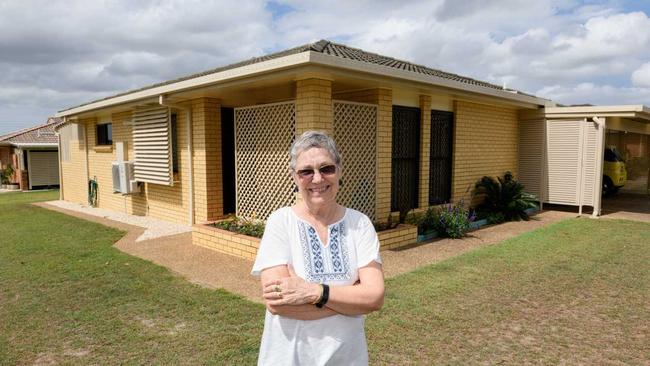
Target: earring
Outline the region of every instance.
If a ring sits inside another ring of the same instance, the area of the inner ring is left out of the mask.
[[[294,189],[293,192],[295,193],[299,192],[299,189],[297,185],[294,185]]]

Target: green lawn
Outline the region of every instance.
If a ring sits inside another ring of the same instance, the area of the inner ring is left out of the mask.
[[[255,362],[263,323],[263,307],[226,292],[203,289],[172,274],[164,268],[119,252],[110,246],[124,234],[120,231],[29,205],[18,203],[36,199],[57,199],[52,196],[31,194],[4,194],[0,196],[0,221],[3,243],[0,247],[0,364],[33,364],[36,360],[46,365],[50,362],[85,364],[191,364],[208,363],[250,364]]]
[[[648,364],[650,360],[650,225],[627,221],[573,219],[389,280],[385,305],[381,312],[369,316],[366,324],[372,364]],[[31,201],[57,199],[58,192],[0,194],[0,364],[254,364],[263,325],[263,307],[226,292],[200,288],[151,263],[124,254],[110,246],[123,234],[119,231],[26,204]]]

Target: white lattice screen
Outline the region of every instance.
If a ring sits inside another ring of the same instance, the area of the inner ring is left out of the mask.
[[[376,220],[375,214],[376,186],[376,143],[377,105],[340,101],[333,101],[333,134],[343,160],[342,164],[343,174],[342,178],[343,184],[340,188],[337,197],[337,201],[344,206],[353,208],[365,214],[372,220]]]
[[[287,102],[253,106],[235,109],[235,141],[236,191],[236,212],[238,216],[266,220],[273,211],[281,207],[293,204],[294,200],[294,185],[289,172],[289,150],[295,135],[295,102]]]

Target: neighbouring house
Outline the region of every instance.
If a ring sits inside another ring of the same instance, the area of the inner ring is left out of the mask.
[[[294,138],[309,129],[326,130],[334,136],[343,154],[344,183],[339,194],[340,203],[364,212],[375,221],[384,221],[402,205],[415,210],[446,202],[470,201],[473,184],[484,175],[497,176],[508,170],[518,176],[520,167],[521,123],[544,117],[545,107],[556,106],[551,101],[496,85],[323,40],[310,44],[108,97],[58,112],[64,123],[56,129],[61,136],[61,199],[87,204],[91,186],[92,204],[103,208],[193,225],[193,243],[246,258],[255,257],[257,241],[202,225],[230,214],[264,219],[274,210],[297,200],[288,170],[288,149]],[[408,228],[385,234],[382,249],[410,243],[414,230]],[[523,163],[531,171],[530,159],[542,167],[543,159],[534,156]]]
[[[59,183],[58,137],[55,133],[55,126],[62,121],[58,118],[49,118],[46,123],[0,136],[0,171],[10,166],[14,174],[8,179],[12,185],[21,190],[25,190],[58,187]]]

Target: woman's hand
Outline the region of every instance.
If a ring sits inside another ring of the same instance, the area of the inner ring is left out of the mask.
[[[296,275],[291,266],[288,266],[289,276],[275,280],[271,280],[263,284],[263,296],[268,305],[274,306],[283,305],[294,305],[313,304],[320,298],[322,289],[319,284],[311,283],[307,282]]]

